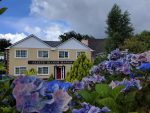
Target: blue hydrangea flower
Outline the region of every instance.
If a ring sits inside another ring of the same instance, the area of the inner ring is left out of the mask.
[[[148,63],[143,63],[135,69],[140,70],[146,71],[150,70],[150,62]]]
[[[63,82],[60,81],[54,80],[47,83],[48,90],[49,92],[53,92],[59,89],[62,89],[66,91],[72,86],[71,83],[67,82],[65,82],[67,83]]]
[[[70,86],[67,82],[66,86],[65,83],[59,83],[57,84],[59,88],[56,90],[51,86],[47,85],[47,82],[44,81],[35,77],[29,76],[18,76],[13,82],[14,86],[13,91],[13,95],[16,101],[16,107],[19,112],[26,113],[36,112],[41,113],[62,113],[63,111],[67,111],[68,107],[68,103],[70,102],[71,98],[66,91]],[[50,91],[47,89],[52,89],[56,91],[54,92],[50,90]],[[55,86],[55,85],[56,84],[52,85]]]
[[[110,111],[111,110],[107,107],[103,107],[101,110],[99,107],[93,106],[85,102],[81,103],[82,108],[80,109],[74,109],[73,108],[72,113],[105,113]]]

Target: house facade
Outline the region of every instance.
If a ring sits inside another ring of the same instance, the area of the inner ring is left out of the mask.
[[[40,39],[34,35],[30,35],[24,39],[14,44],[8,48],[6,50],[6,64],[7,72],[9,75],[13,75],[17,76],[23,74],[24,71],[26,70],[35,69],[37,72],[37,76],[44,79],[48,78],[51,76],[58,80],[63,80],[70,69],[72,64],[76,60],[78,55],[80,55],[81,52],[84,52],[88,58],[89,59],[91,60],[91,53],[93,50],[84,44],[77,40],[73,38],[66,41],[62,43],[59,41],[44,41]]]

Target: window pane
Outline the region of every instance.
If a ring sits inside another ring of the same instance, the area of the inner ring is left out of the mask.
[[[41,57],[48,58],[48,51],[38,51],[38,57]]]
[[[43,74],[48,74],[48,67],[43,67]]]
[[[42,51],[38,51],[38,57],[42,57]]]
[[[59,58],[64,58],[64,51],[59,51]]]
[[[16,57],[27,57],[27,50],[16,50]]]
[[[26,57],[27,55],[27,51],[25,50],[21,50],[21,57]]]
[[[68,52],[65,52],[65,58],[68,58]]]
[[[16,57],[20,57],[20,51],[18,50],[16,50]]]
[[[39,67],[38,70],[38,74],[48,74],[48,67]]]
[[[38,68],[38,74],[42,74],[42,68]]]
[[[19,74],[19,68],[15,68],[15,74]]]
[[[48,51],[43,51],[43,56],[44,58],[48,58]]]
[[[15,70],[15,74],[24,74],[25,70],[26,72],[26,67],[16,67]]]
[[[26,70],[26,67],[20,67],[20,74],[24,74]]]

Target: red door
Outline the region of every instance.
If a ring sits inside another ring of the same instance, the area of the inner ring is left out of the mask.
[[[57,75],[56,79],[61,79],[61,68],[59,67],[57,67]]]

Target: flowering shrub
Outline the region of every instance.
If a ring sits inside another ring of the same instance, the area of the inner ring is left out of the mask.
[[[109,54],[107,59],[99,64],[92,67],[90,71],[90,75],[87,76],[81,79],[81,81],[76,81],[73,83],[58,81],[57,80],[47,81],[41,80],[34,76],[19,76],[15,78],[8,78],[0,80],[0,87],[1,85],[0,94],[0,110],[5,113],[39,113],[63,113],[61,112],[70,113],[128,113],[134,111],[138,113],[148,113],[150,109],[150,51],[138,54],[132,54],[127,51],[128,50],[121,52],[118,48]]]
[[[144,66],[148,68],[148,66],[150,62],[150,51],[139,54],[132,54],[128,53],[128,51],[127,50],[123,52],[122,52],[118,49],[117,49],[113,51],[112,50],[111,54],[108,55],[108,60],[101,62],[98,66],[94,66],[90,71],[92,74],[95,73],[100,73],[102,71],[106,71],[111,74],[115,74],[122,73],[126,75],[132,74],[132,69],[135,67],[137,67],[138,70],[138,66],[144,65],[146,65]]]
[[[85,103],[81,103],[82,108],[80,109],[73,109],[72,113],[105,113],[110,111],[110,109],[106,107],[104,107],[101,109],[97,107],[96,107],[84,102]]]
[[[58,86],[62,83],[59,82],[52,81],[52,82],[53,83],[49,82],[48,83],[33,76],[18,76],[13,82],[14,87],[13,91],[13,95],[16,100],[16,106],[17,110],[23,113],[30,113],[34,112],[43,113],[62,113],[62,112],[67,110],[68,108],[68,103],[71,99],[71,98],[66,91],[66,85],[68,89],[68,84],[63,83],[62,82],[63,86],[61,87]],[[51,85],[53,86],[50,86]]]
[[[89,76],[82,78],[83,79],[79,82],[80,81],[75,81],[73,84],[73,91],[84,89],[86,88],[91,89],[91,87],[98,83],[103,83],[101,82],[105,81],[105,77],[97,75],[92,75],[94,76]]]

